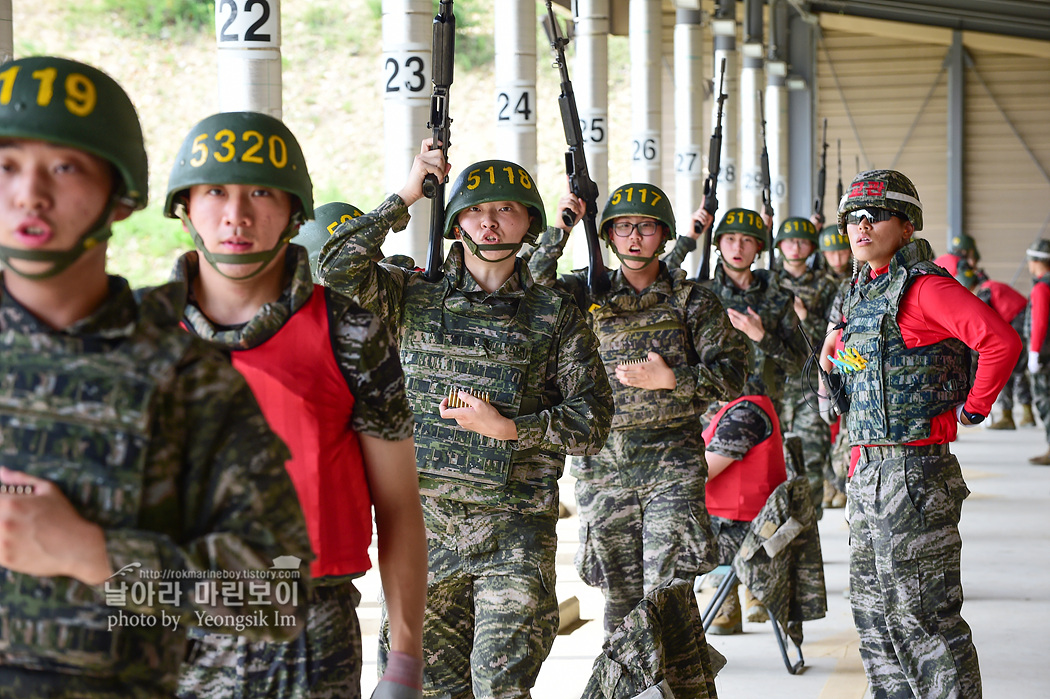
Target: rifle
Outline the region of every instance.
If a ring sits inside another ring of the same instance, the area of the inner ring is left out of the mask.
[[[828,146],[826,138],[827,134],[827,119],[823,119],[823,142],[820,168],[818,172],[817,185],[817,195],[814,205],[814,212],[822,223],[825,221],[824,212],[824,200],[826,188],[826,157]]]
[[[718,208],[717,193],[717,182],[720,169],[720,153],[722,145],[722,126],[724,102],[729,97],[724,91],[724,78],[726,62],[724,57],[721,62],[716,125],[710,138],[708,160],[708,175],[704,183],[704,199],[703,208],[714,217]],[[697,279],[702,282],[710,279],[710,264],[712,235],[715,223],[713,219],[704,236],[701,258]],[[695,222],[694,229],[698,234],[702,232],[700,222]]]
[[[585,203],[585,211],[582,218],[588,247],[588,286],[593,294],[603,294],[609,289],[609,281],[602,255],[596,220],[598,213],[598,187],[590,177],[584,149],[584,140],[574,93],[568,72],[564,49],[570,39],[561,36],[559,25],[553,11],[551,0],[546,0],[548,15],[542,21],[555,56],[554,67],[559,68],[561,81],[558,101],[568,148],[565,154],[565,159],[570,191]],[[561,213],[564,224],[571,229],[574,221],[574,213],[566,207]]]
[[[430,119],[426,127],[432,129],[433,143],[430,149],[440,149],[447,156],[450,139],[449,92],[453,80],[455,43],[455,19],[452,0],[440,0],[439,9],[433,22],[432,77],[433,88],[430,109]],[[430,282],[438,281],[440,275],[440,267],[443,261],[443,241],[445,218],[445,186],[447,176],[440,181],[434,174],[427,174],[422,187],[424,196],[432,200],[431,225],[424,276]]]
[[[837,198],[836,203],[836,210],[841,203],[844,192],[842,176],[841,153],[841,139],[837,139],[838,178],[836,194]]]
[[[771,219],[774,215],[774,210],[771,201],[771,177],[766,136],[766,123],[762,90],[757,90],[761,125],[762,149],[760,160],[761,166],[762,199],[763,206],[768,212]],[[773,270],[774,258],[774,247],[771,243],[768,250],[769,260],[769,269]]]
[[[811,341],[801,323],[796,327],[802,335],[810,351],[811,359],[815,364],[820,379],[831,405],[831,411],[834,416],[840,416],[848,412],[850,403],[844,387],[845,380],[841,374],[829,374],[822,366]]]

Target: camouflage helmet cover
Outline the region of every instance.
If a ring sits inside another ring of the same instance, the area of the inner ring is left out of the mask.
[[[714,243],[716,247],[721,236],[728,233],[741,233],[757,239],[760,243],[759,253],[769,246],[769,233],[760,214],[756,211],[743,208],[735,208],[727,211],[716,228],[714,235]]]
[[[5,77],[3,98],[0,102],[0,138],[39,140],[85,151],[110,162],[119,174],[123,186],[118,192],[123,203],[134,209],[145,208],[148,194],[148,164],[140,122],[130,98],[115,80],[96,68],[73,60],[48,56],[36,56],[10,61],[0,66]]]
[[[176,217],[175,207],[179,194],[193,186],[201,184],[240,184],[264,186],[285,191],[298,199],[302,211],[293,212],[293,219],[299,221],[314,218],[312,184],[303,153],[295,137],[283,122],[269,115],[256,112],[227,112],[212,115],[202,120],[190,130],[178,152],[170,174],[164,211],[168,217]]]
[[[867,207],[882,208],[904,215],[914,226],[916,231],[921,231],[923,226],[922,215],[922,206],[916,189],[908,177],[895,170],[871,170],[857,174],[843,195],[838,208],[838,225],[841,230],[846,230],[845,215],[851,211]]]
[[[816,228],[809,219],[800,217],[788,217],[781,223],[774,241],[774,247],[778,247],[784,240],[791,239],[799,239],[809,241],[815,246],[818,244]]]
[[[842,233],[837,225],[828,225],[823,228],[819,236],[819,248],[821,252],[828,252],[842,250],[850,250],[850,246],[848,236]]]
[[[515,201],[525,206],[532,215],[531,224],[522,242],[531,244],[546,227],[546,220],[542,199],[534,180],[526,169],[512,162],[501,160],[487,160],[475,163],[464,169],[453,183],[446,208],[444,235],[446,239],[454,238],[453,231],[460,213],[469,207],[484,203],[499,201]]]
[[[667,240],[675,237],[676,233],[674,215],[669,199],[661,189],[652,184],[635,182],[622,185],[612,192],[603,209],[598,227],[601,235],[609,242],[607,224],[614,219],[623,216],[643,216],[655,219],[666,226],[667,232],[658,252],[662,251]]]
[[[320,250],[339,224],[362,215],[361,211],[352,205],[341,202],[330,202],[317,207],[314,211],[314,218],[302,224],[299,229],[297,235],[289,241],[307,249],[311,270],[316,278],[316,269]]]
[[[1040,238],[1033,243],[1026,251],[1027,256],[1029,259],[1050,264],[1050,240]]]

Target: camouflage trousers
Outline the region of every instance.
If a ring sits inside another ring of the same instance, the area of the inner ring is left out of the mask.
[[[820,416],[817,410],[809,405],[800,385],[801,378],[791,378],[785,388],[783,403],[779,417],[783,434],[792,433],[801,437],[806,478],[809,483],[816,515],[818,519],[822,516],[823,485],[830,462],[831,446],[830,427]],[[815,406],[816,396],[808,396]]]
[[[359,699],[361,695],[362,648],[360,627],[356,611],[361,595],[348,577],[339,577],[337,582],[327,582],[323,577],[313,581],[306,627],[294,641],[283,643],[254,642],[244,637],[210,633],[191,628],[191,648],[180,674],[177,696],[181,699],[212,699],[216,697],[283,699]]]
[[[845,424],[845,420],[840,418],[840,428],[832,447],[829,463],[829,467],[824,476],[833,483],[838,491],[842,493],[847,493],[847,482],[851,452],[851,447],[847,430]]]
[[[1031,376],[1031,383],[1034,406],[1035,410],[1044,426],[1048,445],[1050,445],[1050,371],[1041,371]]]
[[[532,696],[530,691],[554,641],[560,623],[555,586],[555,569],[557,509],[539,514],[522,514],[425,497],[423,501],[429,553],[428,589],[423,631],[424,665],[423,696],[444,699],[524,699]],[[381,636],[380,661],[383,665],[389,642],[388,633]]]
[[[1027,369],[1027,351],[1022,351],[1015,366],[1010,378],[1004,386],[997,399],[997,403],[1004,413],[1011,413],[1015,401],[1023,405],[1030,405],[1032,401],[1031,383]],[[1024,314],[1022,313],[1010,323],[1017,333],[1023,347],[1028,347],[1024,340]]]
[[[742,545],[750,528],[750,522],[735,520],[714,516],[711,519],[712,528],[715,534],[718,548],[718,565],[731,565],[736,554]]]
[[[91,677],[52,671],[35,670],[11,665],[0,665],[0,699],[51,699],[55,698],[98,699],[170,699],[173,687],[170,682],[164,682],[157,670],[143,663],[141,667],[131,668],[127,675],[120,677]],[[168,680],[173,679],[171,674],[166,674]]]
[[[581,578],[588,585],[601,588],[605,597],[604,629],[607,638],[645,595],[670,578],[690,579],[715,567],[714,539],[705,502],[706,462],[698,424],[694,430],[676,428],[613,430],[599,455],[584,458],[574,470],[579,476],[575,489],[580,521],[580,543],[575,562]]]
[[[961,540],[958,525],[963,501],[968,493],[957,459],[949,452],[946,444],[921,447],[861,447],[862,455],[849,486],[850,568],[850,600],[860,639],[860,652],[874,699],[901,698],[979,698],[982,693],[978,660],[969,627],[960,615],[963,598],[960,575]]]

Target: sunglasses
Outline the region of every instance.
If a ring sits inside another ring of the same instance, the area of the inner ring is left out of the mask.
[[[863,219],[867,219],[870,225],[887,221],[893,217],[899,218],[903,221],[908,221],[907,217],[897,212],[882,208],[868,207],[870,208],[858,209],[848,212],[845,217],[846,224],[860,224]]]

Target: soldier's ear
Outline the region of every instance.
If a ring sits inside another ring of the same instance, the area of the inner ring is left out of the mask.
[[[915,232],[915,228],[914,224],[910,221],[905,221],[902,227],[903,231],[902,238],[902,244],[908,241],[912,236]]]

